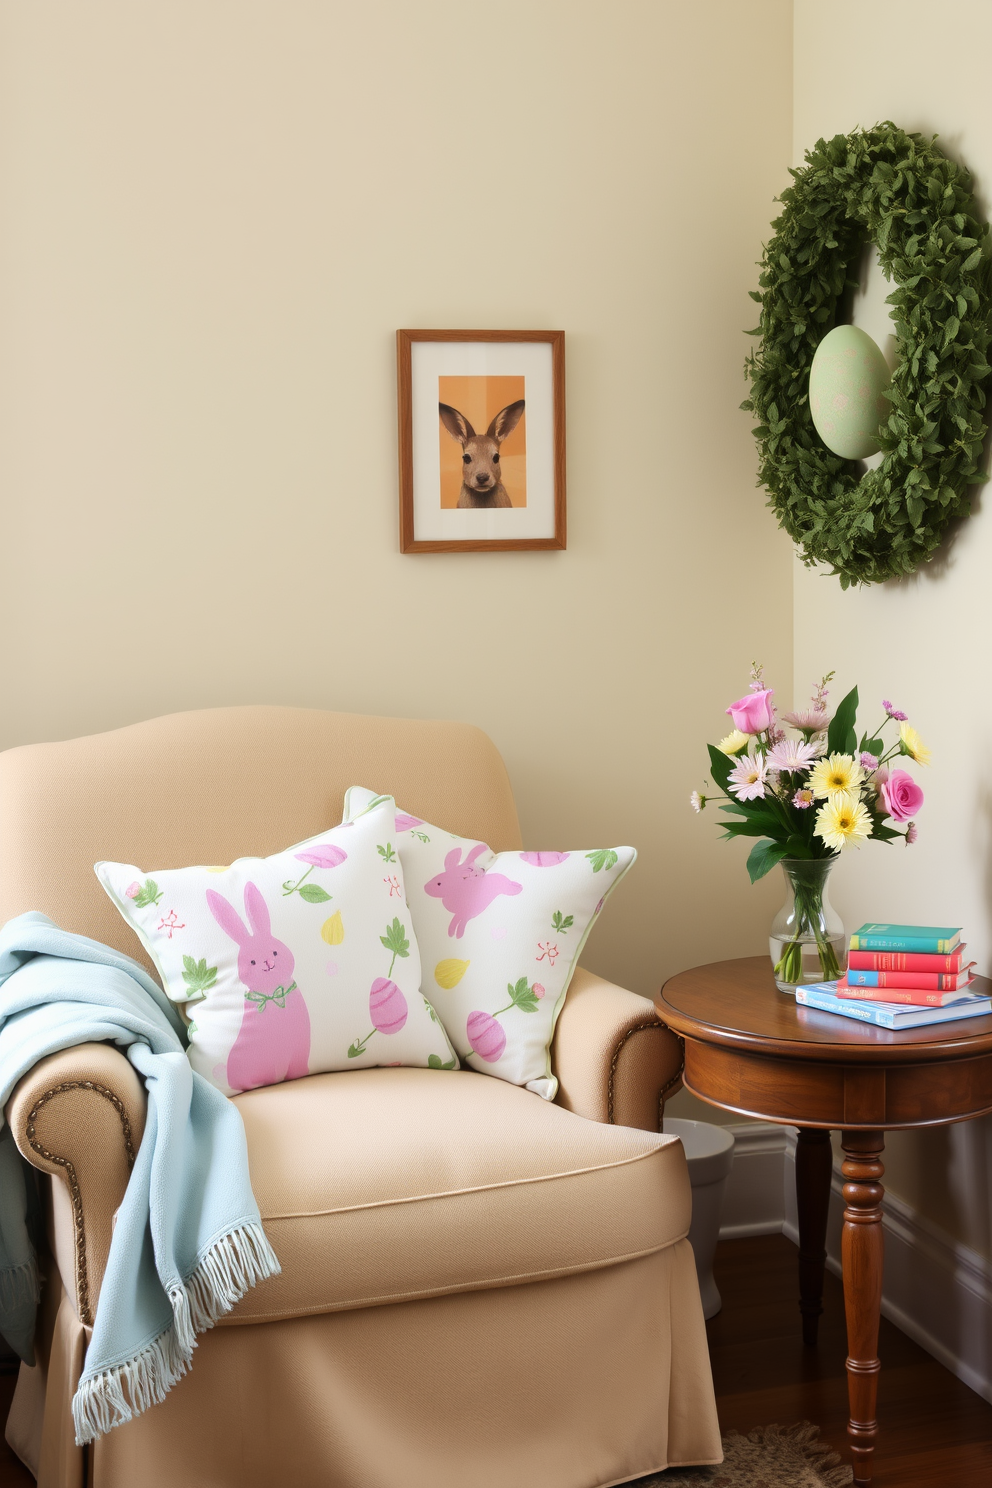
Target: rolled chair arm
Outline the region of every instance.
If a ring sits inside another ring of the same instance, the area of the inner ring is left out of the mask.
[[[146,1105],[145,1088],[129,1061],[112,1044],[86,1043],[44,1058],[17,1084],[7,1104],[6,1115],[17,1146],[29,1163],[58,1180],[53,1186],[54,1248],[62,1280],[83,1324],[92,1325],[111,1240],[114,1214],[121,1203],[144,1129]]]
[[[556,1103],[590,1120],[660,1131],[665,1099],[680,1086],[684,1059],[682,1040],[659,1020],[650,1002],[579,967],[574,975],[557,1022],[552,1055],[559,1086]]]

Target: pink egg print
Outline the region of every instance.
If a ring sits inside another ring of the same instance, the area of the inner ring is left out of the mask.
[[[338,964],[334,961],[328,961],[326,964],[326,972],[328,976],[335,976],[338,971]]]
[[[535,867],[545,867],[556,866],[569,859],[570,853],[566,852],[534,851],[528,851],[519,853],[522,860]]]
[[[395,818],[396,832],[400,833],[411,830],[415,827],[421,826],[424,824],[422,820],[401,812],[397,812]]]
[[[496,1019],[484,1011],[476,1010],[469,1014],[466,1023],[466,1035],[473,1050],[484,1061],[494,1063],[502,1056],[506,1043],[506,1033]]]
[[[296,859],[322,869],[331,869],[340,865],[347,859],[347,855],[343,850],[332,844],[320,844],[294,855]]]
[[[379,977],[373,983],[370,991],[369,1002],[370,1018],[376,1030],[387,1035],[395,1034],[405,1026],[408,1015],[408,1007],[405,997],[397,985],[389,979]]]

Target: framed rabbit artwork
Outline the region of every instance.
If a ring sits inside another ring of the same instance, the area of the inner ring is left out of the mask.
[[[397,332],[401,552],[407,553],[457,551],[565,549],[564,332],[554,331],[401,330]]]

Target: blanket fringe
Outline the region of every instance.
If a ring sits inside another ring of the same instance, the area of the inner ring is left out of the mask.
[[[168,1290],[174,1318],[171,1325],[129,1360],[80,1382],[72,1403],[77,1445],[83,1446],[162,1401],[170,1389],[189,1370],[197,1334],[211,1329],[253,1285],[282,1270],[260,1223],[249,1223],[221,1238],[206,1253],[184,1285],[180,1284]]]

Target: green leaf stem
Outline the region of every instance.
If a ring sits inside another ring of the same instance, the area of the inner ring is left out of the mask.
[[[789,855],[785,844],[765,840],[757,842],[748,857],[746,866],[752,884],[762,878],[785,857]]]
[[[385,935],[380,936],[380,941],[394,956],[407,957],[409,953],[409,941],[406,936],[405,927],[395,916],[391,924],[387,929]]]
[[[857,738],[854,724],[859,701],[858,690],[855,686],[840,702],[829,725],[827,737],[827,754],[838,753],[855,754],[857,747]]]
[[[404,958],[408,957],[410,943],[406,937],[405,928],[395,916],[384,936],[380,936],[380,941],[392,954],[388,975],[391,977],[397,957]]]

